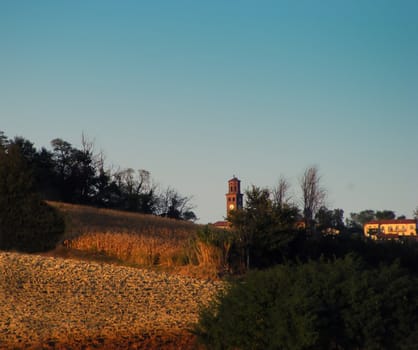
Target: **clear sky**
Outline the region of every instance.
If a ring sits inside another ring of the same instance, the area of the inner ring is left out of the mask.
[[[298,180],[307,166],[318,165],[323,178],[323,185],[328,191],[328,207],[344,209],[347,218],[351,211],[388,209],[410,217],[418,202],[418,1],[395,0],[217,1],[178,0],[122,1],[89,0],[51,1],[0,0],[0,128],[8,137],[23,136],[35,143],[36,148],[49,147],[50,140],[59,137],[79,147],[83,131],[106,155],[108,164],[148,170],[159,184],[176,188],[181,194],[193,196],[197,215],[202,223],[220,220],[225,214],[226,181],[234,175],[240,177],[244,189],[251,185],[274,186],[281,174],[289,179],[295,199],[299,197]]]

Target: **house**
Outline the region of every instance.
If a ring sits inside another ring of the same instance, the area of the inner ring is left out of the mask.
[[[405,237],[410,238],[418,239],[417,232],[417,220],[413,219],[394,219],[392,220],[374,220],[367,223],[363,225],[365,238],[366,237],[374,239],[397,239]]]
[[[218,221],[213,224],[216,228],[223,229],[230,229],[231,227],[230,223],[227,221]]]

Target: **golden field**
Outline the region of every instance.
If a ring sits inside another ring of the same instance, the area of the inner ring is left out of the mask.
[[[55,250],[44,254],[32,255],[13,252],[0,252],[0,349],[193,349],[197,347],[190,329],[197,320],[199,308],[207,304],[225,284],[215,280],[221,259],[218,249],[195,239],[198,225],[145,215],[52,202],[51,204],[64,214],[66,222],[66,231]]]
[[[112,260],[121,264],[132,266],[151,267],[166,271],[184,274],[194,277],[216,279],[224,264],[221,250],[198,240],[196,233],[202,226],[189,222],[181,221],[148,215],[105,209],[98,209],[92,207],[55,202],[48,202],[64,214],[66,222],[66,231],[62,240],[62,244],[65,248],[59,247],[54,253],[63,256],[86,256],[90,259],[95,258]]]

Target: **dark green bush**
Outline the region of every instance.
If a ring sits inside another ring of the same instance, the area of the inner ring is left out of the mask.
[[[368,270],[359,259],[349,256],[343,259],[292,265],[281,265],[269,270],[251,272],[241,281],[233,284],[229,290],[215,303],[201,312],[199,323],[195,331],[202,343],[207,345],[210,349],[401,349],[414,349],[418,335],[418,301],[416,297],[418,289],[417,279],[409,275],[396,264]]]
[[[44,251],[54,247],[64,230],[64,221],[57,211],[42,201],[38,194],[34,191],[31,172],[18,147],[12,145],[7,148],[0,148],[0,249],[5,250],[15,250],[29,252]]]

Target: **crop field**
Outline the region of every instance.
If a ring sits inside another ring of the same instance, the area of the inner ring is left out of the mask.
[[[161,349],[194,348],[194,336],[188,331],[197,320],[199,307],[207,303],[222,286],[222,282],[205,281],[188,277],[105,263],[92,262],[7,252],[0,252],[0,349]]]
[[[196,349],[195,338],[189,330],[197,320],[200,307],[207,304],[225,284],[216,279],[220,258],[218,249],[196,239],[196,233],[200,226],[192,223],[172,220],[153,216],[54,202],[48,202],[65,215],[66,231],[54,250],[40,254],[23,254],[15,252],[0,252],[0,349]]]
[[[196,240],[196,233],[202,226],[188,222],[134,213],[54,202],[48,203],[55,207],[65,215],[66,225],[66,231],[62,240],[62,247],[58,247],[55,253],[62,256],[81,255],[90,259],[110,259],[124,265],[142,267],[151,267],[166,271],[184,274],[195,277],[215,279],[222,263],[219,251],[214,247]]]

